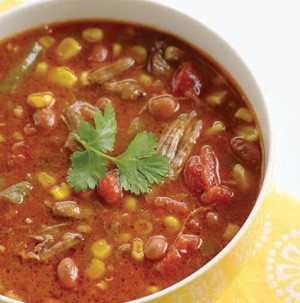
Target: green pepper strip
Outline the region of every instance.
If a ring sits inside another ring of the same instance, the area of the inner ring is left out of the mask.
[[[35,42],[27,55],[14,69],[10,71],[8,75],[3,79],[2,80],[0,84],[0,93],[11,92],[17,89],[19,85],[24,78],[30,67],[32,67],[38,57],[38,56],[43,48],[36,42]]]

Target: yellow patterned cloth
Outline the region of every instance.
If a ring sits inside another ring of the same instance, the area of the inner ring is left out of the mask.
[[[247,262],[242,271],[217,302],[218,303],[300,303],[300,203],[287,195],[278,193],[274,191],[266,198],[264,212],[264,229],[260,236],[260,240],[252,250],[256,252]],[[26,1],[18,0],[0,0],[0,12],[21,4]]]

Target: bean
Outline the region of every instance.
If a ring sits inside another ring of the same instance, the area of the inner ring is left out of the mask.
[[[64,258],[59,264],[57,268],[57,271],[58,277],[64,288],[75,288],[78,277],[78,268],[75,263],[71,258]]]
[[[206,219],[209,226],[217,226],[219,223],[219,215],[217,213],[213,212],[208,212],[206,215]]]
[[[256,144],[248,141],[240,137],[236,137],[231,140],[230,145],[232,151],[235,156],[244,163],[248,165],[255,165],[259,163],[260,163],[261,155],[260,151]]]
[[[154,118],[161,119],[165,120],[171,118],[173,115],[178,109],[178,104],[172,96],[168,95],[160,95],[152,98],[148,101],[148,105],[150,113]]]
[[[147,258],[152,260],[161,258],[165,253],[167,249],[168,245],[166,238],[163,236],[158,235],[150,238],[149,239],[146,244],[145,247],[144,251],[145,255]]]

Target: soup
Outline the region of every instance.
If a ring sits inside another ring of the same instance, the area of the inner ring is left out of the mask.
[[[26,302],[100,302],[117,303],[129,301],[157,292],[185,278],[203,266],[215,256],[231,241],[247,218],[258,196],[262,179],[262,144],[256,117],[246,97],[226,72],[207,55],[171,35],[137,25],[105,21],[80,21],[48,25],[13,36],[0,43],[0,99],[0,155],[1,159],[0,194],[0,294]]]

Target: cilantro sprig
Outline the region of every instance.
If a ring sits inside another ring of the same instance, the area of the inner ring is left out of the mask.
[[[68,172],[67,181],[77,192],[95,188],[99,179],[105,177],[107,170],[106,165],[108,161],[114,162],[119,171],[120,177],[120,182],[123,188],[135,194],[145,193],[149,191],[151,185],[160,183],[166,177],[170,170],[169,159],[160,153],[156,152],[156,148],[158,139],[156,135],[152,133],[142,132],[137,134],[135,138],[133,139],[124,153],[116,157],[108,155],[107,152],[113,151],[114,147],[117,130],[117,124],[113,107],[110,105],[106,107],[104,114],[97,108],[94,115],[95,128],[91,123],[81,121],[78,127],[78,134],[73,134],[74,139],[84,147],[85,151],[76,151],[71,156],[71,166]]]

